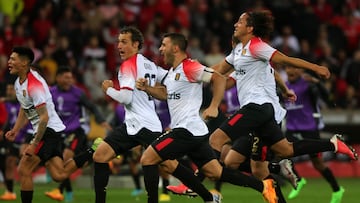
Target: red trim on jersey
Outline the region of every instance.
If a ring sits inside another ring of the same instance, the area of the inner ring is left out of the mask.
[[[235,116],[228,121],[228,123],[230,126],[234,126],[237,121],[241,119],[240,118],[244,115],[242,114],[236,114]]]
[[[188,81],[192,82],[196,82],[198,80],[197,76],[198,78],[199,71],[203,71],[203,65],[202,65],[197,61],[190,59],[186,59],[182,61],[183,65],[183,70],[185,75],[188,80]]]
[[[257,57],[257,55],[255,54],[257,50],[258,49],[260,44],[263,41],[258,37],[253,37],[250,42],[249,49],[250,53],[254,56]]]
[[[160,151],[165,147],[171,143],[172,143],[174,139],[172,138],[167,138],[161,142],[154,147],[159,151]]]
[[[121,74],[130,75],[132,75],[134,78],[135,80],[137,77],[137,54],[135,54],[135,55],[129,58],[122,63],[120,67]]]
[[[38,108],[44,105],[46,105],[46,103],[42,103],[34,107],[37,108]]]
[[[231,80],[236,82],[235,78],[231,76],[227,77],[230,79],[231,79]]]
[[[261,156],[261,160],[264,161],[266,160],[267,150],[267,146],[263,146],[262,149]]]
[[[40,141],[36,148],[35,147],[34,154],[36,154],[37,155],[44,144],[44,141],[42,141],[44,140]]]
[[[277,50],[275,51],[274,51],[269,60],[270,62],[271,67],[274,67],[274,62],[273,64],[272,59],[276,52],[277,54],[278,50]]]
[[[28,82],[27,86],[28,92],[30,96],[36,91],[42,91],[40,92],[45,93],[45,90],[41,82],[35,77],[31,71],[30,71],[27,76]]]
[[[75,151],[76,147],[77,147],[78,143],[79,140],[77,138],[73,140],[70,147],[71,150]]]
[[[129,90],[133,91],[133,88],[127,87],[121,87],[120,90],[122,89]]]

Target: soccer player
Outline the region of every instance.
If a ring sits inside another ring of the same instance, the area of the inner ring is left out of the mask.
[[[70,67],[62,66],[58,68],[56,75],[56,85],[52,86],[50,90],[56,111],[66,127],[63,133],[64,144],[65,148],[63,152],[63,156],[64,160],[68,160],[74,157],[74,155],[78,154],[88,148],[87,143],[87,136],[82,126],[82,121],[86,115],[84,115],[86,110],[94,114],[96,122],[108,130],[111,130],[111,128],[95,104],[88,99],[84,91],[73,84],[74,80]],[[68,178],[60,184],[58,188],[44,193],[44,194],[52,199],[60,201],[64,200],[63,190],[66,189],[66,195],[65,197],[67,202],[71,202],[73,198],[71,183],[70,179]]]
[[[300,68],[308,69],[313,71],[325,78],[330,78],[330,71],[325,67],[316,65],[300,59],[286,56],[270,46],[262,40],[267,38],[271,32],[273,27],[273,19],[270,12],[266,11],[243,12],[235,26],[234,36],[240,41],[233,50],[217,68],[220,73],[226,73],[233,69],[236,72],[234,77],[237,83],[238,97],[241,106],[239,110],[229,118],[216,130],[210,135],[210,144],[215,151],[218,157],[220,157],[220,153],[224,144],[228,142],[233,141],[242,136],[249,136],[249,133],[255,133],[265,145],[269,146],[279,158],[284,158],[323,151],[334,151],[340,153],[346,154],[353,160],[357,159],[357,154],[336,136],[329,140],[320,141],[307,140],[291,143],[287,141],[276,121],[281,119],[284,115],[285,111],[280,105],[279,100],[276,94],[276,89],[274,77],[274,70],[269,66],[270,62],[282,64],[290,64]]]
[[[161,123],[155,111],[155,105],[151,96],[135,88],[135,81],[139,78],[146,77],[149,85],[155,85],[160,69],[154,63],[143,56],[139,52],[143,45],[144,41],[142,33],[137,28],[131,27],[122,28],[118,37],[118,43],[117,48],[123,61],[119,69],[118,76],[120,90],[115,89],[113,81],[109,80],[103,81],[102,86],[103,91],[114,100],[124,105],[126,114],[124,123],[116,128],[106,136],[104,140],[97,148],[93,156],[95,173],[94,178],[96,198],[96,203],[102,203],[106,202],[106,185],[107,187],[110,172],[108,162],[117,156],[126,152],[138,145],[147,146],[161,134],[162,130]]]
[[[17,76],[14,86],[15,86],[16,96],[21,106],[19,112],[16,122],[12,129],[5,133],[5,137],[10,141],[14,141],[20,130],[29,120],[34,130],[34,134],[32,139],[25,149],[20,159],[18,170],[20,181],[21,199],[22,203],[31,203],[33,198],[34,187],[32,178],[32,174],[39,164],[43,164],[49,172],[53,180],[57,182],[61,182],[77,169],[82,167],[87,161],[91,160],[94,149],[87,150],[72,159],[68,160],[64,163],[62,156],[62,141],[61,134],[65,127],[55,110],[54,104],[46,81],[35,71],[31,69],[31,63],[34,59],[34,54],[30,48],[26,47],[14,47],[10,56],[8,63],[10,74]]]
[[[50,173],[53,179],[57,181],[63,181],[68,175],[68,171],[64,169],[64,164],[62,159],[61,140],[61,133],[65,128],[64,124],[56,113],[48,86],[45,81],[36,71],[32,70],[30,65],[34,58],[34,55],[31,49],[26,47],[14,47],[10,56],[8,63],[10,74],[18,76],[15,83],[16,96],[21,105],[16,122],[12,129],[6,132],[5,136],[9,141],[14,141],[20,130],[29,120],[34,130],[33,138],[28,146],[24,151],[19,163],[18,169],[20,181],[21,199],[23,203],[28,203],[32,202],[33,192],[33,186],[32,173],[40,163],[44,163],[46,168]]]
[[[329,103],[329,95],[326,89],[318,79],[307,74],[301,69],[291,66],[286,66],[285,68],[287,75],[288,81],[286,82],[287,86],[295,92],[297,96],[297,100],[294,102],[285,102],[285,106],[287,110],[286,123],[286,136],[288,140],[292,142],[304,139],[320,139],[320,131],[324,126],[321,116],[319,101],[321,99],[327,103]],[[339,185],[331,170],[324,163],[323,159],[321,158],[321,154],[310,154],[311,161],[314,167],[327,181],[330,185],[333,191],[330,203],[340,203],[345,189]],[[288,196],[289,200],[298,196],[302,188],[306,183],[305,178],[301,177],[298,181],[298,187],[292,190]]]
[[[205,175],[211,179],[224,181],[237,185],[251,187],[262,193],[265,199],[269,202],[276,202],[276,195],[272,180],[259,181],[238,171],[225,168],[222,167],[214,155],[208,143],[208,128],[199,113],[202,101],[202,92],[203,82],[212,82],[213,92],[213,97],[209,107],[203,111],[204,119],[215,118],[218,114],[218,107],[224,94],[225,84],[225,77],[202,65],[199,62],[189,59],[186,54],[187,42],[184,35],[177,33],[170,33],[164,35],[159,51],[163,55],[165,63],[171,67],[168,72],[162,79],[162,84],[154,87],[148,85],[148,80],[144,78],[140,79],[136,82],[136,87],[144,91],[155,98],[167,101],[171,118],[171,130],[164,133],[147,148],[143,154],[141,161],[143,168],[145,185],[148,193],[148,203],[158,203],[157,191],[158,181],[158,165],[164,161],[168,163],[167,168],[168,172],[172,174],[200,195],[205,202],[221,202],[221,197],[217,194],[212,194],[205,188],[198,187],[199,180],[193,176],[185,176],[183,172],[190,170],[179,164],[175,159],[180,158],[186,155],[203,171]]]

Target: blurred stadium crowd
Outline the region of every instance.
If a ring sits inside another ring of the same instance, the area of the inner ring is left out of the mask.
[[[111,78],[116,79],[117,75],[116,71],[121,62],[118,56],[116,45],[119,29],[126,25],[134,25],[144,33],[145,41],[142,53],[146,56],[162,66],[158,50],[162,34],[168,32],[181,32],[188,36],[189,42],[188,52],[190,56],[209,66],[216,64],[226,56],[231,50],[231,39],[235,23],[242,12],[253,9],[270,9],[274,14],[276,27],[269,42],[275,47],[288,55],[296,56],[329,67],[332,73],[331,80],[325,82],[334,105],[328,107],[344,109],[360,107],[360,0],[355,0],[0,0],[0,70],[1,96],[3,96],[5,83],[14,81],[7,71],[7,60],[13,46],[24,45],[32,48],[36,56],[35,62],[50,85],[54,83],[55,75],[57,68],[62,65],[70,66],[75,74],[77,84],[87,90],[90,99],[103,106],[108,103],[101,89],[100,83],[105,79]],[[283,67],[277,67],[280,73]]]

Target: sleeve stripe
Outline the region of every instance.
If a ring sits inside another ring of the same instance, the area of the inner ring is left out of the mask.
[[[38,104],[40,105],[35,106],[35,108],[38,108],[44,105],[46,105],[45,101],[44,103]]]
[[[133,88],[127,87],[121,87],[120,90],[123,89],[133,91]]]

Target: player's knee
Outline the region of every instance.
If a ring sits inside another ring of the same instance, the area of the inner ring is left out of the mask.
[[[100,164],[103,160],[102,161],[103,157],[104,156],[102,156],[98,153],[95,152],[93,155],[93,161],[95,162],[99,162]]]
[[[64,181],[67,177],[65,173],[59,171],[57,172],[52,172],[51,174],[51,178],[56,182],[60,182]]]
[[[32,176],[32,170],[28,170],[30,169],[27,167],[23,167],[19,166],[18,168],[18,172],[19,176]]]
[[[235,170],[238,169],[240,164],[238,164],[230,160],[225,158],[224,163],[226,168],[233,169]]]

